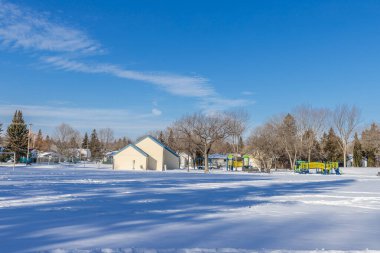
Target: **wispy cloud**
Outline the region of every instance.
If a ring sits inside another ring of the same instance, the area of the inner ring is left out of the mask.
[[[112,64],[91,64],[68,59],[56,56],[52,56],[50,57],[46,57],[40,58],[45,62],[61,70],[88,73],[101,73],[110,75],[121,78],[146,82],[156,85],[171,94],[189,97],[201,97],[215,95],[215,91],[207,84],[208,80],[204,78],[196,76],[183,76],[172,74],[168,74],[148,72],[141,72],[130,70],[126,70]]]
[[[231,107],[249,105],[249,100],[239,99],[228,99],[221,96],[210,83],[208,79],[197,75],[181,75],[169,73],[136,71],[127,69],[114,64],[100,62],[92,59],[91,61],[84,59],[87,57],[97,55],[105,52],[104,48],[96,41],[92,39],[82,30],[63,25],[58,22],[53,22],[48,15],[43,15],[34,11],[8,2],[4,0],[0,0],[0,47],[15,49],[22,49],[26,51],[41,52],[39,59],[50,66],[60,70],[96,74],[105,74],[124,79],[140,81],[151,84],[173,95],[185,97],[191,97],[196,98],[201,109],[208,110],[223,110]]]
[[[254,95],[254,93],[250,91],[243,91],[241,94],[245,96],[249,96]]]
[[[211,98],[201,100],[200,105],[201,109],[207,113],[214,113],[218,111],[223,111],[232,108],[247,107],[245,106],[251,105],[255,103],[256,102],[252,100],[242,99],[228,99],[220,97],[209,97]]]
[[[92,40],[83,32],[79,30],[63,26],[52,22],[42,15],[10,3],[0,0],[0,32],[1,44],[4,46],[14,48],[21,48],[31,50],[41,50],[55,52],[96,53],[100,53],[102,50],[99,44],[93,40]]]
[[[160,116],[162,113],[162,111],[156,108],[153,108],[152,110],[152,114],[156,116]]]

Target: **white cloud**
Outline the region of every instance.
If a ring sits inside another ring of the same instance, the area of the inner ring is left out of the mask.
[[[208,80],[204,78],[195,76],[184,76],[172,74],[168,74],[148,72],[141,72],[123,69],[118,66],[110,64],[91,64],[72,60],[56,56],[49,57],[40,58],[45,62],[50,64],[58,69],[69,71],[88,73],[97,73],[108,74],[116,77],[133,80],[141,81],[153,84],[174,95],[189,97],[201,97],[214,95],[215,91],[207,83]]]
[[[20,48],[32,50],[40,50],[54,52],[96,53],[98,53],[102,51],[99,44],[89,38],[84,32],[48,21],[47,18],[34,12],[0,0],[0,39],[3,46],[14,48]]]
[[[242,95],[249,96],[254,95],[254,93],[250,91],[244,91],[243,90]]]
[[[251,105],[252,105],[256,102],[252,100],[242,99],[228,99],[220,97],[211,97],[206,99],[202,99],[200,103],[200,106],[203,111],[207,113],[214,113],[218,111],[224,111],[233,108],[245,107]]]
[[[160,116],[162,113],[163,112],[158,109],[154,108],[152,110],[152,114],[156,116]]]
[[[6,48],[30,50],[34,53],[39,52],[43,54],[40,58],[46,64],[60,70],[96,74],[105,74],[120,78],[145,82],[153,85],[173,95],[185,97],[195,98],[200,107],[205,111],[225,110],[231,107],[244,106],[250,104],[250,101],[242,99],[227,99],[222,97],[210,84],[208,79],[198,76],[181,75],[168,73],[136,71],[125,69],[117,65],[85,61],[84,57],[105,52],[100,44],[91,38],[83,31],[55,22],[51,22],[47,15],[42,15],[26,8],[22,7],[0,0],[0,47]],[[28,106],[29,113],[33,114],[40,113],[44,113],[44,115],[54,114],[58,117],[68,116],[64,114],[73,113],[80,116],[79,112],[72,109],[68,110],[60,108],[56,111],[50,108],[35,108]],[[94,109],[90,111],[85,111],[89,116],[92,112],[94,118],[101,117],[110,121],[114,119],[111,115],[118,117],[126,113],[123,111],[113,110],[113,114],[108,115],[108,111]],[[156,109],[151,115],[158,115],[162,112]],[[80,56],[82,60],[78,60]],[[79,116],[78,120],[82,120]],[[76,116],[70,115],[75,118]]]

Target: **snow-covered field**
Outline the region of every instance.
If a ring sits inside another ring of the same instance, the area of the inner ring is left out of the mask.
[[[23,252],[53,252],[57,253],[74,252],[187,252],[264,252],[321,251],[325,252],[348,251],[371,251],[380,250],[380,177],[375,176],[380,169],[346,169],[343,176],[297,175],[291,173],[255,174],[216,172],[210,174],[181,172],[139,172],[113,171],[109,169],[62,167],[16,167],[15,172],[10,168],[0,167],[0,253]]]

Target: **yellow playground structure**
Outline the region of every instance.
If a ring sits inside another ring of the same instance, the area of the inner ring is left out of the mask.
[[[338,162],[313,162],[297,161],[294,170],[296,173],[303,174],[309,174],[311,170],[315,170],[317,174],[326,174],[324,175],[332,174],[341,175]]]

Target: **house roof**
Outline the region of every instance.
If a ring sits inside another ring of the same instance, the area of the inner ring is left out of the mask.
[[[137,144],[142,141],[146,139],[147,138],[151,139],[152,140],[159,145],[177,157],[179,157],[179,155],[174,151],[162,143],[157,139],[154,137],[150,135],[147,135],[139,139],[136,143]]]
[[[210,159],[227,159],[227,155],[221,154],[212,154],[207,157]]]
[[[141,149],[135,145],[134,144],[130,144],[121,149],[115,154],[114,155],[114,156],[119,154],[121,152],[130,147],[134,148],[137,151],[146,157],[150,156],[149,155]]]

